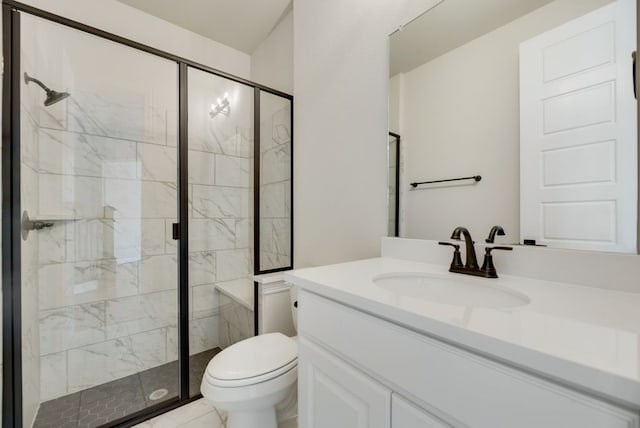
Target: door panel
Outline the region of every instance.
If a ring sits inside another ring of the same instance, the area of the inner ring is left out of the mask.
[[[635,49],[635,0],[618,0],[608,5],[522,43],[520,47],[521,149],[521,239],[535,239],[537,243],[563,248],[623,252],[637,252],[637,135],[636,102],[633,95],[632,66],[631,54]]]

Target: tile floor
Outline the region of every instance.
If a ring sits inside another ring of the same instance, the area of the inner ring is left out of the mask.
[[[226,417],[218,412],[216,409],[203,399],[201,399],[159,416],[136,426],[133,428],[226,428]],[[279,428],[297,428],[297,421],[293,419],[280,424]]]
[[[84,428],[95,427],[142,410],[146,407],[158,404],[164,400],[173,398],[178,395],[178,361],[161,366],[75,393],[42,403],[35,421],[33,428]],[[190,359],[190,390],[191,396],[199,394],[201,380],[206,366],[212,357],[219,352],[220,348],[216,348],[194,355]],[[162,389],[166,390],[166,394],[155,400],[151,393]]]

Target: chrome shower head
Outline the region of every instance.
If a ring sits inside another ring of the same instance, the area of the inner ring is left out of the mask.
[[[34,82],[43,89],[46,93],[46,98],[44,102],[44,106],[49,106],[54,104],[70,96],[70,94],[66,92],[59,92],[50,89],[39,80],[31,77],[25,71],[24,76],[25,85],[31,83],[29,82]]]

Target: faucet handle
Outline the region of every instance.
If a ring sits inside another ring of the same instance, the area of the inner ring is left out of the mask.
[[[497,272],[493,263],[493,257],[491,253],[492,250],[503,250],[510,251],[514,249],[512,247],[504,246],[495,246],[491,247],[485,247],[485,255],[483,264],[480,270],[485,273],[487,277],[492,278],[498,278]]]
[[[460,245],[452,243],[446,242],[441,242],[443,241],[437,243],[440,245],[454,247],[454,253],[452,261],[450,267],[450,269],[458,268],[462,268],[463,264],[460,251]]]
[[[495,237],[496,235],[500,236],[504,236],[505,235],[505,231],[504,230],[501,226],[497,225],[496,225],[491,228],[491,229],[487,239],[484,241],[487,243],[494,243]]]

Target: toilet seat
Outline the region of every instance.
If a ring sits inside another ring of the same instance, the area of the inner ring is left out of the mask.
[[[297,358],[286,365],[261,375],[247,378],[227,380],[223,379],[219,379],[208,375],[208,372],[205,376],[207,382],[213,386],[224,387],[238,387],[257,384],[271,380],[280,376],[283,374],[288,372],[292,369],[297,367]]]
[[[288,372],[297,366],[297,345],[296,341],[280,333],[269,333],[244,340],[233,345],[217,354],[208,364],[203,380],[212,385],[220,387],[240,387],[268,381]]]

